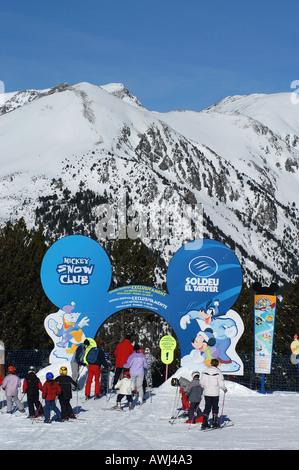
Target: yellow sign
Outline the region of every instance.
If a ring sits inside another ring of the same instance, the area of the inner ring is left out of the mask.
[[[298,336],[296,335],[294,335],[294,340],[291,344],[291,350],[294,355],[299,355],[299,345]]]
[[[172,336],[168,335],[161,337],[161,339],[159,345],[161,349],[161,359],[164,364],[169,364],[173,361],[174,357],[174,351],[176,347],[176,341]]]

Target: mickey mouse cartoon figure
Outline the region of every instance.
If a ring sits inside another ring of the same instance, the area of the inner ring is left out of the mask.
[[[218,300],[213,301],[215,302],[209,301],[205,307],[202,306],[198,309],[189,310],[187,314],[183,315],[180,321],[180,327],[185,330],[194,318],[196,320],[200,329],[199,334],[208,333],[213,333],[213,344],[206,344],[209,346],[215,346],[212,352],[213,357],[218,359],[221,364],[223,365],[232,363],[231,359],[226,352],[231,343],[231,339],[237,335],[238,331],[235,321],[229,317],[225,317],[225,313],[222,313],[220,309],[220,304]],[[194,351],[189,355],[191,360],[195,356]],[[194,343],[192,343],[193,348],[196,343]]]
[[[198,332],[196,338],[192,339],[191,343],[194,349],[190,354],[190,359],[195,363],[203,363],[207,366],[210,366],[211,362],[210,362],[213,358],[217,357],[218,349],[213,347],[216,343],[215,336],[212,329],[208,328],[206,330]]]

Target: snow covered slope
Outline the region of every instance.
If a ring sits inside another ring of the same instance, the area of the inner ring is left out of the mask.
[[[264,280],[288,281],[297,276],[299,180],[299,146],[298,107],[291,102],[291,94],[257,95],[229,97],[202,112],[180,111],[161,113],[147,110],[122,84],[93,85],[88,83],[80,83],[70,86],[65,83],[46,90],[28,90],[8,94],[5,103],[0,110],[0,221],[15,220],[23,216],[30,227],[43,222],[49,238],[53,232],[61,236],[71,233],[93,233],[100,241],[118,236],[117,217],[110,217],[119,210],[119,201],[125,197],[127,206],[134,207],[126,223],[132,223],[134,211],[143,217],[142,222],[159,208],[179,207],[175,217],[180,221],[186,208],[202,205],[203,211],[202,235],[217,239],[231,247],[240,259],[246,279],[256,279],[257,274]],[[158,250],[167,262],[174,251],[190,239],[190,231],[183,225],[182,234],[161,238],[135,231],[149,247]],[[104,206],[111,208],[109,221],[102,210]],[[157,230],[164,223],[158,218],[153,223]]]
[[[113,451],[118,459],[125,455],[139,457],[139,468],[158,450],[164,451],[164,456],[174,451],[178,458],[182,455],[193,455],[193,463],[200,463],[203,455],[192,451],[203,450],[292,450],[298,449],[297,422],[297,414],[299,398],[298,393],[277,392],[265,395],[258,393],[231,381],[225,381],[228,391],[224,398],[222,391],[220,397],[220,415],[223,409],[224,419],[229,419],[234,422],[234,426],[208,432],[201,431],[200,424],[187,424],[184,419],[177,419],[173,425],[169,424],[169,419],[177,409],[176,404],[181,405],[175,387],[170,386],[170,379],[158,388],[153,389],[151,395],[142,406],[136,406],[131,412],[107,410],[116,403],[116,394],[112,395],[108,402],[105,396],[98,400],[84,401],[84,389],[73,393],[71,404],[79,419],[62,423],[56,422],[45,424],[41,420],[33,422],[27,418],[28,409],[26,394],[24,400],[26,416],[17,411],[12,415],[6,415],[6,400],[1,411],[0,450],[102,450],[100,457],[104,463],[106,458],[111,458]],[[56,377],[59,373],[59,367],[50,366],[37,373],[44,384],[46,372],[50,370]],[[183,369],[179,369],[174,376],[190,378]],[[202,410],[204,401],[200,405]]]

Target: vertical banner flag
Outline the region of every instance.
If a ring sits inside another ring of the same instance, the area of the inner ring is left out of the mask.
[[[276,310],[277,299],[275,293],[278,289],[277,284],[271,284],[270,288],[263,287],[258,283],[254,283],[253,288],[256,292],[254,299],[254,337],[255,343],[254,347],[255,369],[255,373],[264,374],[270,374],[271,372],[273,345]]]

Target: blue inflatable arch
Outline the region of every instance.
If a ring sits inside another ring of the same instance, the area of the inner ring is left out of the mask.
[[[238,298],[242,285],[242,272],[238,259],[228,247],[216,241],[208,239],[195,240],[184,245],[176,252],[170,262],[167,272],[167,292],[149,286],[131,285],[122,287],[109,291],[112,273],[111,265],[107,252],[95,241],[82,235],[72,235],[60,239],[51,246],[44,256],[41,268],[41,282],[46,295],[59,310],[47,316],[45,320],[45,329],[55,344],[50,356],[50,362],[70,360],[77,346],[86,337],[95,337],[99,327],[112,315],[121,310],[132,308],[146,309],[158,314],[166,320],[173,329],[179,341],[182,366],[192,369],[202,370],[208,365],[211,358],[217,357],[224,374],[243,374],[243,365],[234,348],[243,332],[243,323],[238,314],[230,309]]]

